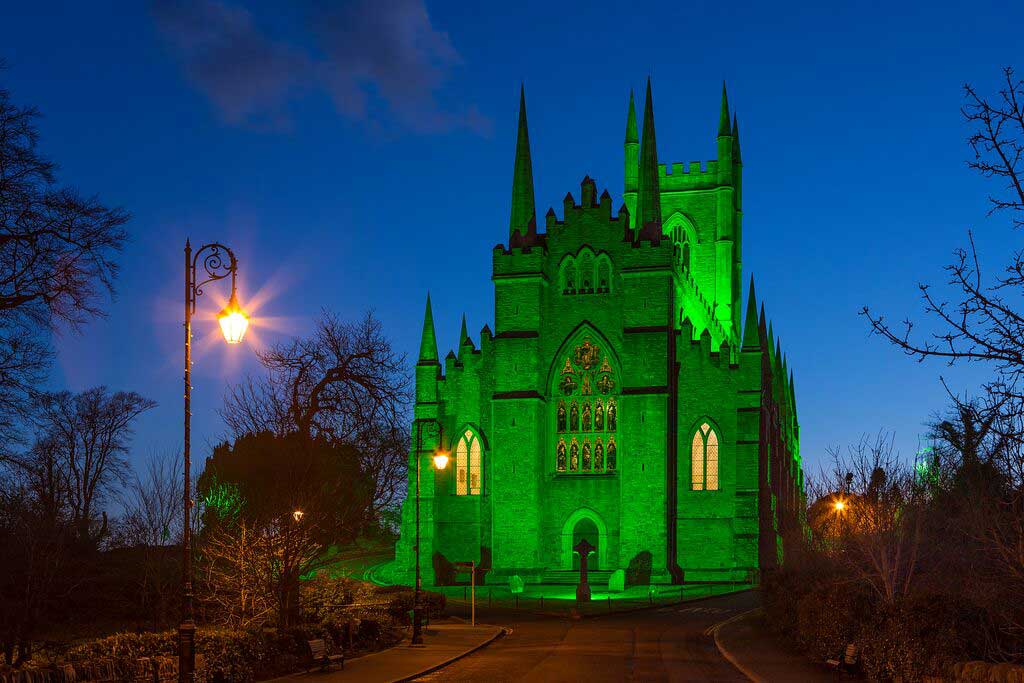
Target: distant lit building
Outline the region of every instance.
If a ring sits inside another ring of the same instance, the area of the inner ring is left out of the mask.
[[[793,377],[751,288],[742,311],[742,171],[738,126],[723,96],[715,161],[667,166],[658,164],[651,93],[648,87],[641,142],[631,96],[626,128],[624,204],[613,213],[611,195],[586,176],[578,199],[566,194],[561,220],[549,209],[543,232],[538,231],[525,105],[521,100],[508,242],[493,248],[496,328],[483,327],[475,344],[463,323],[458,350],[439,361],[429,298],[416,370],[416,417],[440,419],[452,462],[441,472],[428,465],[433,441],[422,452],[421,546],[425,584],[444,578],[444,567],[471,559],[490,569],[485,581],[496,584],[517,573],[528,582],[555,581],[576,566],[571,547],[584,536],[596,547],[589,566],[599,571],[646,568],[653,582],[744,579],[783,558],[782,533],[803,506],[803,477]],[[415,452],[396,559],[381,577],[411,584],[414,574]]]

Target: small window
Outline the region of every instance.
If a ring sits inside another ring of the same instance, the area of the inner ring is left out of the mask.
[[[708,423],[703,423],[694,435],[691,445],[691,488],[695,491],[705,490],[714,491],[719,489],[719,440],[715,431]]]
[[[456,450],[456,495],[480,495],[482,479],[482,457],[480,440],[471,430],[467,430],[459,441]]]

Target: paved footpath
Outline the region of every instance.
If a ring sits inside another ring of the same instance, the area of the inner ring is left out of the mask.
[[[855,678],[835,671],[822,664],[816,663],[788,650],[769,629],[762,610],[754,609],[736,616],[709,629],[721,654],[754,683],[768,683],[796,681],[811,683],[830,683],[841,680],[850,681]]]
[[[334,668],[327,672],[314,671],[276,680],[294,683],[346,683],[351,680],[368,683],[404,681],[425,674],[460,658],[485,646],[502,635],[504,630],[495,626],[472,626],[461,624],[433,624],[424,629],[424,646],[414,647],[405,642],[395,647],[346,662],[344,669]]]

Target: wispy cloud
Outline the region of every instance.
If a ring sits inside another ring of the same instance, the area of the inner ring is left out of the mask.
[[[315,91],[327,92],[339,114],[357,120],[368,120],[370,111],[381,111],[399,125],[420,132],[440,132],[463,127],[484,134],[490,130],[490,122],[473,106],[453,110],[439,103],[437,93],[461,60],[448,35],[434,27],[422,0],[353,0],[339,4],[305,0],[288,5],[301,10],[301,34],[277,35],[247,8],[225,0],[151,0],[152,12],[158,27],[182,64],[189,79],[208,97],[226,121],[235,124],[281,126],[288,121],[289,107],[297,96]]]

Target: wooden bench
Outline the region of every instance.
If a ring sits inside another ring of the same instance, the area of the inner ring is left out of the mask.
[[[858,665],[859,655],[856,645],[851,643],[847,645],[844,652],[839,658],[826,660],[827,664],[836,669],[853,670]]]
[[[326,642],[322,639],[307,640],[307,644],[310,654],[309,666],[307,666],[307,672],[315,666],[319,666],[322,671],[327,671],[332,664],[339,664],[342,669],[344,668],[344,654],[331,654],[327,652]]]

